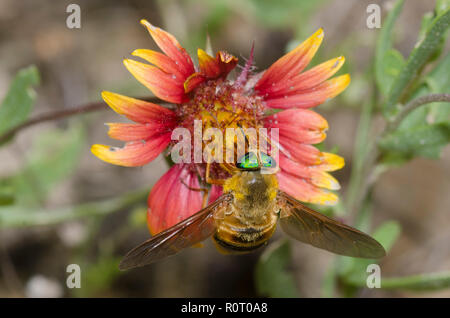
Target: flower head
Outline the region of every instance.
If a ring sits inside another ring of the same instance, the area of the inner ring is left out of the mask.
[[[346,74],[330,79],[344,63],[344,57],[338,57],[304,71],[322,42],[324,32],[320,29],[293,50],[281,58],[265,71],[258,73],[253,73],[253,49],[239,76],[232,80],[229,73],[236,68],[239,59],[224,51],[219,51],[215,57],[198,48],[199,67],[194,66],[191,57],[172,35],[144,20],[141,21],[163,53],[142,49],[135,50],[132,55],[148,61],[148,64],[125,58],[124,64],[133,75],[159,98],[175,105],[170,109],[159,105],[109,92],[103,92],[102,97],[109,106],[118,113],[126,116],[135,123],[109,124],[109,137],[127,142],[123,148],[114,148],[103,145],[92,145],[92,152],[101,159],[110,163],[125,166],[141,166],[150,162],[166,149],[174,146],[171,136],[175,128],[182,127],[194,133],[195,122],[200,121],[203,128],[215,128],[223,132],[228,128],[248,129],[255,128],[279,129],[278,138],[275,142],[280,150],[279,157],[280,170],[277,175],[280,189],[301,201],[322,204],[335,204],[338,196],[328,190],[339,190],[339,183],[327,172],[339,169],[344,165],[344,159],[334,154],[322,152],[312,146],[325,140],[328,123],[322,116],[309,109],[320,104],[342,92],[350,82],[350,76]],[[213,202],[222,192],[221,186],[208,183],[206,163],[179,163],[172,166],[153,187],[148,199],[148,223],[151,233],[155,234],[177,223],[201,209],[208,201]],[[212,163],[209,172],[214,178],[226,178],[230,173],[220,165]],[[225,148],[236,146],[234,140],[225,140]],[[209,190],[209,197],[203,197],[205,185]]]

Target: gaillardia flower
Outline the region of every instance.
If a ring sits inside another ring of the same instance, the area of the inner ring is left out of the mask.
[[[339,183],[327,172],[339,169],[344,165],[344,159],[334,154],[322,152],[312,146],[325,140],[328,123],[323,117],[308,109],[320,104],[342,92],[350,82],[350,76],[346,74],[329,79],[344,64],[344,57],[338,57],[304,71],[315,54],[323,39],[323,30],[319,29],[310,37],[263,72],[257,73],[253,71],[253,52],[238,76],[233,79],[228,75],[237,65],[239,59],[224,51],[219,51],[215,57],[198,48],[199,65],[195,66],[190,56],[172,35],[142,19],[142,24],[146,27],[156,43],[164,53],[143,49],[136,50],[131,54],[148,62],[144,63],[126,58],[123,63],[131,73],[160,99],[173,104],[170,109],[149,102],[103,91],[102,97],[109,106],[118,113],[127,117],[136,123],[109,123],[109,137],[126,142],[122,149],[97,144],[92,146],[92,152],[101,159],[112,164],[131,167],[145,165],[153,160],[166,149],[174,145],[171,136],[173,130],[179,126],[194,132],[194,121],[201,120],[204,129],[212,127],[223,131],[228,128],[279,128],[279,171],[277,175],[280,189],[301,201],[320,204],[335,204],[338,196],[328,190],[339,190]],[[198,190],[206,186],[210,188],[208,201],[212,203],[222,192],[220,185],[206,185],[206,163],[180,163],[172,166],[153,187],[148,199],[148,225],[151,233],[155,234],[172,226],[200,210],[205,203],[203,192]],[[210,174],[216,178],[226,178],[229,173],[217,164],[213,164]]]

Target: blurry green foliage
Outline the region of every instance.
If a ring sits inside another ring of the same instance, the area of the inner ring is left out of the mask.
[[[403,106],[397,105],[395,111],[393,105],[400,102],[402,98],[409,97],[402,102],[406,103],[415,98],[432,93],[450,93],[450,58],[448,53],[434,68],[431,72],[420,78],[415,78],[424,68],[425,63],[438,59],[444,45],[450,22],[450,10],[448,6],[449,1],[438,1],[434,13],[427,13],[422,20],[421,28],[416,46],[413,50],[405,63],[399,53],[392,55],[391,40],[392,27],[399,14],[403,1],[399,0],[388,16],[385,29],[380,32],[380,36],[377,46],[376,67],[377,83],[380,90],[386,98],[384,113],[392,121]],[[396,131],[392,131],[378,142],[383,154],[383,165],[400,164],[417,156],[438,159],[443,147],[450,142],[450,110],[447,103],[433,103],[418,108],[409,114],[400,124]]]
[[[37,136],[21,170],[15,174],[0,179],[0,205],[13,204],[24,206],[38,206],[53,187],[71,173],[78,160],[80,151],[84,145],[84,129],[80,124],[71,126],[68,130],[55,129]],[[31,86],[39,84],[39,74],[36,67],[32,66],[21,70],[17,73],[5,98],[0,108],[0,134],[24,122],[28,117],[35,99],[35,93]]]
[[[295,284],[295,280],[291,273],[286,272],[286,268],[291,260],[291,247],[288,240],[282,240],[280,241],[271,243],[261,256],[257,264],[255,271],[255,281],[258,294],[262,296],[277,297],[298,297],[298,292]]]
[[[304,36],[308,35],[311,30],[307,23],[308,18],[323,4],[328,0],[319,0],[315,1],[305,0],[282,0],[278,1],[268,0],[201,0],[200,3],[207,8],[207,14],[203,18],[201,23],[197,23],[198,27],[194,27],[189,30],[189,35],[187,47],[191,50],[198,48],[196,47],[204,48],[207,34],[211,35],[214,51],[221,48],[214,47],[214,36],[220,33],[228,19],[234,14],[245,16],[246,19],[258,21],[262,27],[273,29],[280,29],[287,28],[293,30],[297,39],[292,41],[289,45],[297,45]],[[183,3],[185,6],[195,1]],[[163,0],[160,5],[164,5]]]
[[[32,87],[39,84],[39,74],[37,69],[34,65],[20,70],[18,72],[12,81],[6,96],[0,106],[0,135],[4,133],[13,127],[24,122],[26,120],[32,109],[33,104],[35,100],[36,94]]]
[[[71,174],[79,161],[79,155],[85,144],[85,134],[84,129],[80,124],[76,124],[65,130],[59,129],[53,129],[37,137],[30,152],[23,169],[17,175],[13,177],[13,182],[17,196],[16,200],[17,204],[29,206],[37,206],[57,184]]]
[[[404,4],[404,0],[398,0],[386,18],[380,31],[376,47],[375,64],[375,76],[379,91],[385,96],[388,94],[393,82],[394,78],[397,77],[404,64],[404,59],[400,52],[392,48],[393,42],[392,36],[395,22],[399,15]]]
[[[438,160],[441,151],[444,146],[450,142],[450,125],[447,123],[438,123],[440,124],[428,125],[420,125],[396,131],[392,133],[380,140],[379,145],[381,148],[387,151],[389,156],[385,158],[385,162],[392,159],[395,154],[396,160],[406,159],[404,160],[410,159],[416,156],[420,156]]]
[[[0,206],[9,205],[13,204],[14,202],[14,188],[11,179],[0,179]]]
[[[421,72],[425,64],[435,57],[435,53],[440,51],[441,48],[450,23],[450,10],[449,8],[442,12],[438,11],[435,18],[426,25],[426,30],[425,34],[416,45],[410,54],[405,64],[398,75],[394,80],[389,90],[383,109],[383,113],[387,119],[391,119],[396,115],[399,110],[398,103],[403,101],[401,99],[408,95],[406,91],[409,86],[415,80],[417,75]],[[383,56],[376,56],[376,60],[384,57]],[[377,49],[377,55],[380,52]]]
[[[128,218],[128,222],[132,228],[141,229],[146,226],[147,222],[147,214],[148,208],[145,206],[137,206],[137,207],[133,209]]]
[[[260,21],[270,27],[277,27],[294,26],[299,30],[301,26],[305,27],[305,21],[319,6],[325,2],[324,0],[313,1],[305,0],[280,0],[276,1],[268,0],[246,0],[250,5],[251,11]]]
[[[81,288],[72,290],[76,296],[81,297],[91,297],[98,296],[99,293],[104,292],[121,273],[118,269],[118,265],[121,260],[117,257],[109,256],[109,252],[108,254],[100,256],[95,262],[87,264],[86,266],[83,266],[83,271],[81,284]]]
[[[417,156],[425,157],[435,159],[439,158],[442,148],[450,142],[450,108],[447,103],[441,102],[436,102],[425,105],[411,112],[401,123],[398,129],[394,132],[380,140],[379,145],[386,153],[383,159],[383,163],[388,164],[400,164]],[[411,96],[412,99],[433,93],[450,93],[450,52],[439,61],[432,71],[425,76],[422,83]]]
[[[365,285],[367,275],[366,270],[367,266],[379,262],[376,260],[366,259],[362,259],[340,256],[341,261],[338,268],[339,277],[344,281],[352,285]],[[381,243],[388,253],[399,236],[401,231],[400,225],[395,221],[388,221],[379,226],[373,233],[372,236]]]
[[[413,111],[404,119],[400,125],[399,130],[408,129],[417,126],[428,124],[450,123],[450,108],[448,103],[438,102],[436,103],[432,103],[423,106]],[[433,93],[450,93],[450,53],[446,53],[448,54],[437,63],[432,71],[424,77],[422,84],[416,89],[411,98],[412,99]]]
[[[438,290],[450,287],[450,272],[440,272],[438,273],[430,273],[407,276],[403,277],[387,278],[383,278],[381,282],[381,287],[384,289],[397,289],[415,291],[419,291]]]
[[[101,217],[106,215],[132,206],[138,202],[143,202],[148,195],[148,187],[143,189],[127,192],[121,195],[95,202],[84,203],[77,205],[50,209],[48,208],[30,208],[25,206],[15,205],[7,207],[0,207],[0,228],[8,228],[49,225],[54,225],[83,218],[93,219],[96,217]]]

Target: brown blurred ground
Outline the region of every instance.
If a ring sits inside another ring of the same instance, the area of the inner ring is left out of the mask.
[[[120,61],[136,48],[156,48],[143,27],[139,25],[139,19],[145,18],[171,32],[184,44],[191,29],[207,28],[201,22],[206,9],[196,0],[182,5],[175,1],[76,1],[82,7],[82,29],[76,30],[66,29],[66,6],[73,1],[24,1],[2,0],[0,4],[0,96],[4,96],[12,76],[21,67],[36,63],[42,76],[42,82],[37,90],[38,96],[33,115],[53,109],[69,108],[99,99],[102,89],[135,96],[146,96],[150,93],[128,73]],[[392,219],[399,221],[403,228],[402,236],[389,255],[382,261],[382,274],[387,277],[450,269],[450,195],[450,148],[446,147],[440,161],[417,159],[382,176],[375,188],[375,224]],[[253,271],[259,253],[245,256],[225,256],[218,254],[209,241],[204,249],[191,249],[176,257],[150,267],[129,272],[117,278],[108,289],[98,292],[94,296],[194,297],[199,296],[254,296]],[[107,137],[104,123],[123,120],[111,111],[103,111],[89,117],[88,139],[76,171],[53,192],[45,206],[55,207],[119,195],[125,191],[153,185],[167,168],[161,157],[143,168],[122,168],[103,163],[90,154],[89,148],[92,143],[115,144]],[[26,283],[38,273],[64,286],[65,270],[73,252],[61,237],[72,228],[85,228],[85,221],[57,227],[1,231],[3,272],[0,281],[0,297],[23,296]],[[327,59],[343,53],[353,66],[351,73],[353,78],[363,71],[371,57],[377,32],[365,26],[365,8],[373,1],[335,0],[319,9],[305,26],[305,35],[320,26],[326,31],[320,54]],[[238,56],[247,56],[252,40],[256,42],[256,64],[262,70],[282,55],[294,32],[288,28],[273,29],[237,9],[212,39],[214,49],[226,49]],[[359,113],[354,104],[349,106],[344,103],[364,98],[367,92],[356,89],[352,94],[318,108],[331,124],[326,145],[339,147],[339,153],[346,158],[346,168],[334,174],[342,184],[341,195],[345,192],[350,171],[352,150]],[[332,259],[328,253],[298,243],[294,249],[293,269],[302,297],[320,296],[321,280]],[[397,47],[405,56],[414,47],[422,14],[433,9],[434,1],[408,0],[396,28]],[[64,126],[64,121],[35,126],[19,134],[13,143],[0,150],[0,175],[8,175],[19,168],[35,136],[53,126]],[[127,210],[107,217],[98,233],[98,239],[118,232]],[[450,296],[448,291],[418,294],[374,290],[362,294],[369,297],[392,296]],[[148,236],[144,228],[123,240],[117,248],[117,255],[125,253],[128,249]],[[99,247],[95,244],[87,250],[87,258],[95,260]],[[336,50],[351,38],[350,50]],[[71,295],[63,288],[62,295]],[[188,47],[190,53],[195,53],[194,48]]]

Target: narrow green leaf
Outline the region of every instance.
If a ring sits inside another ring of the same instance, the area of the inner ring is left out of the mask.
[[[426,33],[425,37],[419,42],[418,42],[408,58],[406,63],[399,75],[394,81],[390,90],[383,108],[384,115],[388,118],[392,118],[398,110],[396,106],[400,101],[407,87],[413,80],[419,71],[425,64],[440,45],[442,39],[450,24],[450,9],[447,9],[433,20]]]
[[[30,113],[36,96],[35,92],[31,87],[39,84],[39,74],[37,69],[34,65],[29,67],[22,69],[17,73],[10,86],[6,96],[0,106],[0,135],[15,126],[24,122]]]
[[[442,272],[436,273],[421,274],[403,277],[381,278],[381,288],[386,289],[397,289],[417,291],[434,290],[438,290],[448,288],[450,287],[450,272]]]
[[[394,25],[402,9],[405,0],[397,0],[393,8],[389,13],[384,22],[377,41],[375,60],[375,70],[376,82],[379,89],[384,95],[386,95],[392,83],[392,76],[387,75],[390,69],[392,73],[398,73],[398,68],[391,62],[402,58],[400,53],[396,54],[391,52],[398,52],[392,50],[392,37]],[[386,83],[386,78],[389,78],[389,83]],[[395,71],[391,70],[395,69]]]
[[[295,280],[291,273],[288,273],[285,269],[291,258],[291,248],[288,240],[284,240],[271,244],[264,252],[261,256],[256,266],[255,277],[256,288],[259,295],[273,297],[298,297],[298,292],[295,284]]]

